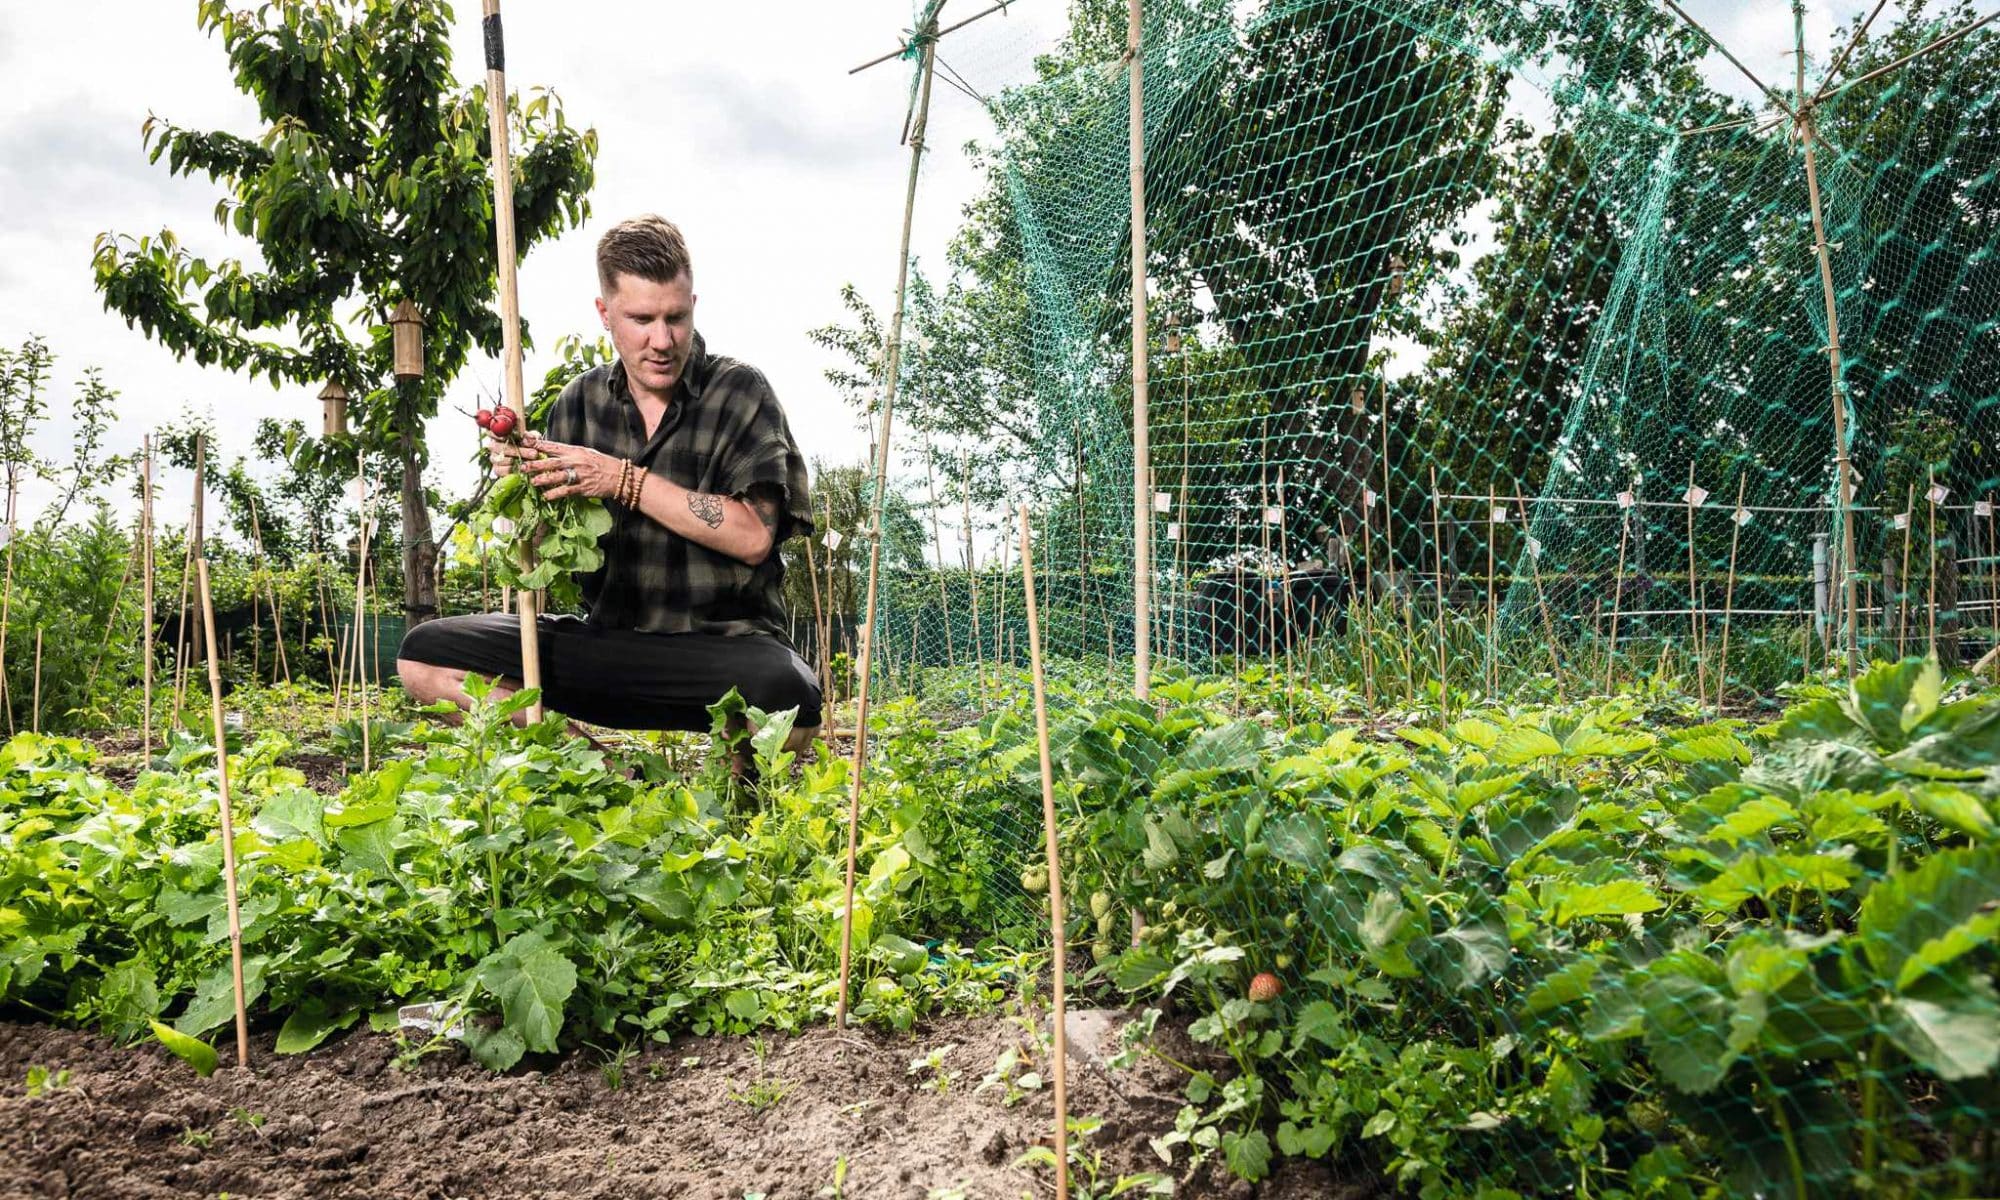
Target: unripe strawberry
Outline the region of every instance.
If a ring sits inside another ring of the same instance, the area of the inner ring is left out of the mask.
[[[1254,976],[1250,982],[1248,992],[1249,998],[1255,1003],[1269,1003],[1276,1000],[1281,995],[1283,988],[1282,983],[1276,975],[1269,972],[1262,972]]]

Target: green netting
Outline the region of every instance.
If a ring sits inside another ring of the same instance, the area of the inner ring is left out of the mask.
[[[1150,1],[1144,44],[1156,703],[1127,701],[1135,646],[1128,104],[1123,5],[1077,4],[1060,38],[995,17],[944,38],[926,143],[934,158],[963,149],[984,184],[963,211],[918,213],[955,229],[945,261],[916,264],[903,349],[876,655],[880,687],[976,720],[933,768],[970,774],[959,819],[1016,868],[1037,860],[1020,692],[1027,651],[1010,505],[1028,504],[1058,702],[1056,752],[1077,855],[1070,935],[1093,976],[1144,996],[1212,934],[1286,981],[1286,1033],[1260,1033],[1253,1010],[1190,1000],[1237,1055],[1283,1064],[1223,1103],[1257,1115],[1283,1152],[1372,1163],[1413,1195],[1972,1194],[1996,1186],[1993,797],[1992,705],[1944,705],[1915,656],[1966,666],[1995,645],[2000,457],[1999,41],[1987,27],[1901,63],[1977,14],[1910,5],[1805,50],[1806,71],[1758,97],[1696,30],[1648,4]],[[1220,925],[1127,946],[1126,909],[1157,923],[1168,895]],[[1769,745],[1714,715],[1759,716],[1804,700]],[[1800,112],[1808,114],[1829,281],[1822,273]],[[1837,491],[1836,404],[1854,474],[1851,505]],[[1358,714],[1378,718],[1385,742],[1331,730]],[[994,904],[1020,936],[1024,898],[1003,885]]]

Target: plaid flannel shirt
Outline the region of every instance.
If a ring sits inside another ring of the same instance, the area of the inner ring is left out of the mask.
[[[593,368],[568,384],[548,414],[545,433],[553,441],[589,447],[623,459],[692,491],[742,498],[755,487],[779,499],[780,515],[770,556],[754,567],[674,533],[635,510],[607,500],[615,525],[599,542],[606,560],[599,570],[578,577],[588,622],[603,627],[661,633],[768,634],[785,641],[784,564],[778,547],[789,538],[813,532],[806,466],[773,390],[761,371],[735,360],[710,353],[698,334],[686,368],[664,416],[650,439],[629,392],[623,363]]]

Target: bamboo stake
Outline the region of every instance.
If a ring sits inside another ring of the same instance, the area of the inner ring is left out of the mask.
[[[193,662],[195,638],[193,585],[195,560],[202,556],[205,458],[205,434],[197,433],[195,441],[194,485],[190,523],[185,543],[180,600],[180,639],[183,649],[175,675],[174,728],[181,729],[189,674]]]
[[[150,756],[154,681],[154,634],[155,572],[153,528],[154,470],[152,439],[150,434],[144,437],[144,466],[142,480],[141,534],[143,545],[142,668],[143,672],[142,727],[141,762]]]
[[[11,465],[8,470],[8,484],[5,527],[7,535],[4,576],[0,576],[0,701],[0,708],[4,708],[10,737],[16,732],[12,708],[14,699],[7,686],[6,649],[11,619],[11,595],[15,544],[18,539],[16,470]]]
[[[975,659],[981,712],[987,708],[986,671],[979,604],[978,577],[974,556],[971,498],[971,477],[968,451],[963,456],[963,530],[964,556],[967,571],[970,600],[972,646]]]
[[[1279,552],[1281,572],[1281,583],[1279,601],[1283,624],[1285,667],[1287,681],[1285,690],[1288,725],[1292,718],[1293,704],[1292,699],[1296,686],[1295,670],[1292,574],[1285,520],[1281,519],[1278,526]],[[1281,518],[1287,513],[1285,485],[1285,468],[1279,468],[1276,497]]]
[[[1620,540],[1614,579],[1612,616],[1605,665],[1604,691],[1608,696],[1612,690],[1612,681],[1615,665],[1622,600],[1623,574],[1629,540],[1632,508],[1621,511]]]
[[[894,405],[898,390],[915,198],[927,133],[929,104],[936,57],[937,13],[944,7],[941,0],[932,9],[924,31],[919,99],[910,138],[911,156],[904,209],[895,309],[885,356],[885,382],[869,540],[869,572],[860,655],[848,821],[836,1025],[844,1030],[846,1024],[852,956],[853,898],[858,850],[858,829],[867,750],[871,655],[876,637],[876,609],[887,471],[892,445]]]
[[[1716,706],[1719,714],[1725,705],[1729,663],[1729,648],[1733,611],[1733,595],[1737,574],[1738,553],[1742,524],[1739,518],[1743,512],[1746,478],[1740,471],[1736,507],[1731,517],[1732,533],[1726,587],[1720,653],[1717,670]]]
[[[818,571],[812,547],[813,539],[808,537],[804,539],[808,569],[807,573],[813,597],[815,618],[814,624],[817,665],[816,672],[822,688],[824,700],[829,711],[821,725],[821,737],[827,737],[833,725],[830,715],[830,709],[833,702],[829,669],[831,655],[827,640],[827,619],[822,600]]]
[[[1995,631],[1995,644],[2000,647],[2000,529],[1996,529],[1996,508],[2000,508],[1989,491],[1987,519],[1987,553],[1988,557],[1987,570],[1989,623]],[[1977,519],[1975,514],[1975,542]]]
[[[1274,623],[1269,574],[1271,555],[1271,514],[1268,464],[1260,464],[1259,519],[1259,543],[1260,555],[1257,572],[1257,586],[1262,618],[1260,622],[1260,656],[1267,660],[1274,659],[1278,651],[1279,639]],[[1266,421],[1264,443],[1268,446],[1268,421]]]
[[[933,467],[927,435],[923,440],[922,453],[925,464],[931,521],[938,562],[938,579],[942,617],[946,631],[945,643],[947,667],[955,669],[955,652],[953,646],[953,626],[951,622],[945,560],[945,550],[938,517],[938,502]]]
[[[504,398],[522,430],[527,428],[517,277],[518,262],[500,0],[482,0],[490,143],[492,148],[495,228],[498,271],[497,288],[501,308],[503,343],[502,359]],[[536,597],[524,591],[519,604],[522,681],[524,688],[540,689],[541,679]],[[529,723],[539,722],[544,712],[539,699],[526,711]],[[523,567],[531,565],[532,551],[524,539],[520,549]],[[364,770],[369,755],[364,723]],[[356,643],[365,647],[365,638]],[[364,711],[366,705],[364,673]]]
[[[1053,1040],[1054,1128],[1057,1198],[1069,1196],[1067,1152],[1066,963],[1066,923],[1044,673],[1028,509],[1024,503],[1019,512],[1023,578],[1042,796],[1053,952]]]
[[[1143,83],[1142,78],[1142,0],[1128,0],[1127,56],[1130,74],[1129,132],[1130,218],[1132,311],[1134,587],[1135,694],[1142,702],[1150,696],[1151,588],[1151,472],[1148,387],[1149,351]],[[1067,1196],[1066,1186],[1059,1194]]]
[[[1362,525],[1361,540],[1363,552],[1363,603],[1361,607],[1362,623],[1362,660],[1365,704],[1372,712],[1376,704],[1376,678],[1373,631],[1373,592],[1372,517],[1368,506],[1364,501],[1360,515]]]
[[[40,734],[41,700],[41,675],[43,644],[43,628],[38,623],[36,630],[32,691],[32,732]]]
[[[368,575],[370,523],[368,517],[369,486],[365,471],[359,478],[361,499],[353,631],[351,642],[358,686],[364,773],[372,769],[372,739],[370,726],[368,684],[366,665],[367,641],[363,623],[365,616],[366,582]],[[532,607],[531,595],[523,590],[522,599],[524,610]],[[538,715],[531,715],[530,720],[539,720]]]
[[[1698,591],[1695,518],[1696,506],[1694,502],[1695,466],[1690,460],[1688,475],[1689,489],[1687,496],[1687,525],[1690,645],[1695,658],[1697,670],[1697,697],[1707,696],[1707,682],[1702,628],[1700,618],[1702,599]]]
[[[219,807],[224,865],[224,876],[235,1007],[235,1022],[238,1068],[248,1068],[248,1046],[243,957],[243,942],[239,903],[233,817],[229,787],[228,758],[215,631],[213,601],[205,557],[196,559],[205,638],[215,750],[217,761]]]
[[[1539,550],[1533,531],[1529,507],[1523,494],[1517,490],[1514,498],[1521,515],[1526,543],[1524,548],[1529,561],[1538,609],[1542,620],[1558,701],[1563,701],[1565,692],[1563,664],[1558,647],[1558,639],[1539,570]]]
[[[1234,528],[1234,555],[1232,569],[1237,612],[1232,623],[1235,633],[1232,672],[1234,695],[1232,715],[1240,715],[1242,710],[1242,660],[1245,654],[1244,625],[1248,606],[1244,602],[1242,532],[1239,510]]]
[[[1929,657],[1935,658],[1937,654],[1936,613],[1937,551],[1937,505],[1935,495],[1935,467],[1927,467],[1927,491],[1928,513],[1927,536],[1927,640]]]
[[[274,578],[266,574],[265,582],[274,618],[274,628],[276,632],[276,652],[280,669],[286,684],[290,686],[292,679],[284,646],[282,610]],[[254,494],[249,500],[249,508],[255,541],[255,550],[260,567],[266,566],[268,562],[261,536],[261,526]]]
[[[1498,689],[1497,677],[1498,671],[1495,643],[1497,636],[1496,560],[1499,525],[1495,492],[1489,485],[1487,517],[1488,534],[1486,583],[1487,613],[1486,659],[1486,683],[1489,696],[1497,695]]]
[[[92,692],[115,629],[116,620],[124,593],[130,582],[135,563],[141,557],[142,549],[136,533],[131,553],[127,557],[112,601],[107,611],[106,628],[86,678],[84,690],[86,695]]]
[[[1447,603],[1443,564],[1442,515],[1435,465],[1430,468],[1430,481],[1435,573],[1434,581],[1437,610],[1437,635],[1439,678],[1439,714],[1441,727],[1448,722],[1449,700],[1446,630]]]
[[[1860,669],[1855,571],[1856,561],[1853,510],[1853,474],[1848,454],[1848,434],[1846,422],[1846,393],[1835,290],[1818,177],[1816,124],[1812,110],[1802,108],[1795,120],[1803,145],[1815,252],[1820,276],[1829,340],[1826,349],[1829,367],[1842,538],[1843,589],[1850,677]],[[1803,96],[1804,61],[1803,8],[1799,0],[1793,0],[1795,23],[1795,56],[1799,96]]]
[[[1910,599],[1910,582],[1908,578],[1914,528],[1914,483],[1908,487],[1905,508],[1903,512],[1905,533],[1900,574],[1898,582],[1898,658],[1906,657]]]

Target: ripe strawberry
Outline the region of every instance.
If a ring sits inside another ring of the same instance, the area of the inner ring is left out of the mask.
[[[1269,1003],[1276,1000],[1282,994],[1283,986],[1277,975],[1267,972],[1263,972],[1254,976],[1250,982],[1248,992],[1249,997],[1254,1003]]]

